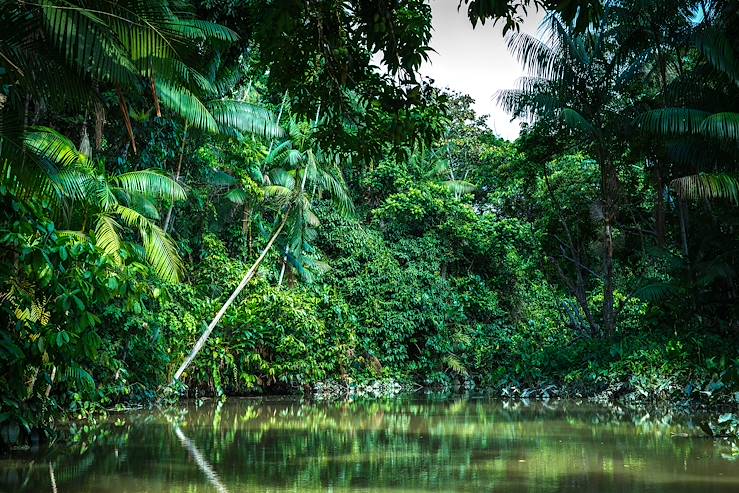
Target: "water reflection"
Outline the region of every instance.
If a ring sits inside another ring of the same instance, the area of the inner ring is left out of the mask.
[[[503,403],[489,399],[399,400],[333,403],[311,403],[288,399],[231,399],[224,404],[210,403],[197,407],[193,402],[179,409],[123,415],[78,436],[78,442],[74,447],[49,449],[29,458],[0,460],[0,491],[101,492],[212,492],[351,491],[568,492],[739,492],[739,464],[721,457],[721,447],[711,440],[692,436],[699,434],[689,420],[629,413],[616,408],[599,408],[568,401],[548,403]]]

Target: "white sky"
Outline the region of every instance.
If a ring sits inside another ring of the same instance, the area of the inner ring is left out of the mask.
[[[524,74],[521,65],[508,53],[502,33],[502,25],[493,26],[489,21],[483,26],[478,23],[474,31],[463,6],[458,12],[459,0],[431,0],[433,19],[433,33],[430,45],[435,51],[430,54],[430,63],[423,63],[420,73],[433,79],[437,87],[447,87],[453,90],[468,94],[475,99],[474,107],[478,114],[490,114],[489,125],[502,137],[512,140],[519,135],[519,121],[510,122],[510,116],[492,100],[496,90],[515,87],[516,80]],[[527,19],[522,27],[522,31],[535,33],[543,17],[543,12],[530,11]]]

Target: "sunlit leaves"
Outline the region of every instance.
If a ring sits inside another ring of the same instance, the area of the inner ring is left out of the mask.
[[[162,198],[172,201],[183,200],[186,196],[185,191],[179,183],[168,176],[156,170],[148,169],[150,170],[133,171],[114,176],[110,180],[115,186],[119,187],[129,193],[134,193],[145,194],[152,197]]]
[[[147,260],[162,279],[171,282],[177,282],[180,278],[183,267],[182,262],[177,252],[177,247],[171,238],[159,227],[152,223],[147,223],[141,230]]]
[[[274,122],[272,114],[263,108],[244,102],[229,100],[217,100],[209,103],[208,108],[218,125],[221,132],[226,135],[236,136],[240,136],[240,133],[247,133],[259,135],[267,137],[278,137],[282,136],[282,130],[276,122]]]
[[[157,81],[157,88],[159,97],[164,105],[174,109],[178,113],[193,126],[202,130],[214,133],[218,131],[218,124],[213,116],[201,99],[194,94],[191,90],[185,87],[173,85],[163,81]]]
[[[97,222],[95,229],[95,237],[97,245],[106,253],[112,257],[116,263],[121,264],[121,259],[120,252],[121,248],[120,225],[109,215],[105,213],[100,213]]]

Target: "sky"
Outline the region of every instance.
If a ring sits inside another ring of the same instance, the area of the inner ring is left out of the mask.
[[[430,45],[435,51],[430,54],[430,61],[423,64],[420,71],[422,75],[434,79],[436,86],[468,94],[475,99],[475,109],[478,114],[490,114],[489,125],[502,137],[512,140],[519,135],[519,121],[511,122],[508,114],[498,107],[493,98],[497,90],[515,87],[516,80],[524,74],[522,67],[508,51],[502,33],[502,25],[493,26],[489,21],[483,26],[479,24],[473,29],[464,9],[457,11],[458,0],[431,0],[433,19],[433,33]],[[544,13],[531,11],[521,30],[535,34]]]

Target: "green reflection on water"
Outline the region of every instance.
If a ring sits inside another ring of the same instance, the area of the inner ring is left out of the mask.
[[[313,403],[290,399],[232,399],[223,404],[190,405],[164,412],[143,412],[116,417],[81,436],[77,446],[56,447],[25,458],[0,461],[0,491],[59,492],[185,492],[380,491],[611,492],[739,492],[739,464],[722,458],[720,445],[709,439],[675,436],[696,433],[689,422],[675,422],[670,416],[655,418],[569,402],[508,404],[486,399],[462,399],[439,401],[404,399],[342,403]]]

